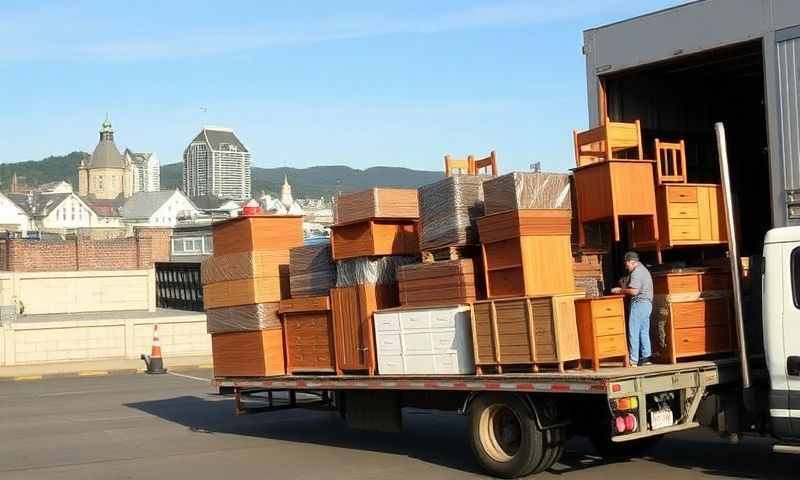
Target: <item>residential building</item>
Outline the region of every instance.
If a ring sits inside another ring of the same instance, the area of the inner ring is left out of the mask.
[[[238,216],[239,211],[241,208],[241,201],[236,201],[229,199],[222,198],[212,194],[198,196],[191,196],[190,199],[195,206],[204,214],[213,219],[221,219],[234,217]]]
[[[51,193],[73,193],[73,188],[71,184],[67,182],[62,180],[63,181],[55,181],[46,183],[39,186],[36,190],[42,193],[48,194]]]
[[[132,189],[133,193],[140,192],[160,191],[160,163],[155,153],[149,152],[134,152],[126,148],[123,156],[126,162],[130,167],[132,175]]]
[[[191,196],[201,196],[211,194],[221,197],[236,200],[245,200],[251,197],[251,154],[231,129],[220,127],[205,127],[192,141],[184,151],[183,180],[184,191]]]
[[[114,141],[114,131],[107,115],[101,127],[99,141],[92,155],[86,160],[82,160],[79,167],[79,194],[83,197],[87,196],[100,199],[112,199],[120,196],[127,199],[133,192],[133,176],[129,165],[118,149]]]
[[[31,219],[26,211],[7,196],[0,193],[0,230],[8,232],[21,232],[25,234],[30,230],[34,229],[31,223]]]
[[[9,192],[11,193],[26,194],[30,192],[35,190],[35,187],[27,183],[26,178],[18,176],[14,171],[11,179]]]
[[[98,218],[96,213],[77,195],[73,192],[67,193],[48,193],[33,192],[26,194],[9,194],[8,198],[28,216],[30,230],[53,232],[63,232],[80,228],[89,228],[98,225]]]
[[[121,216],[124,223],[142,226],[163,227],[174,227],[181,218],[196,218],[201,212],[191,201],[188,197],[179,190],[152,192],[138,192],[126,200],[120,211]]]
[[[186,225],[177,225],[173,230],[171,239],[170,262],[193,263],[197,263],[201,262],[213,254],[213,243],[212,228],[210,223],[203,225],[192,224]]]

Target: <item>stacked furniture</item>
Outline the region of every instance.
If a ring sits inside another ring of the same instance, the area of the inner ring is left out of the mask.
[[[420,215],[419,230],[419,246],[421,251],[433,254],[435,250],[474,246],[478,243],[476,219],[484,214],[484,197],[483,188],[484,178],[479,176],[456,175],[419,188],[418,195]]]
[[[292,248],[289,253],[289,264],[290,290],[292,298],[328,295],[329,289],[335,286],[336,276],[336,267],[332,258],[330,242]]]
[[[605,297],[583,298],[575,301],[576,312],[580,344],[580,356],[582,360],[590,361],[594,370],[599,370],[601,360],[615,358],[622,361],[625,366],[629,366],[629,360],[623,297],[619,296],[609,296]]]
[[[204,262],[201,269],[204,288],[204,302],[207,310],[208,330],[211,335],[215,374],[223,376],[256,376],[279,375],[285,373],[283,338],[283,330],[278,315],[279,302],[288,295],[288,269],[289,249],[303,244],[302,216],[274,216],[256,215],[238,217],[213,225],[214,255]]]
[[[603,269],[602,256],[598,254],[577,253],[573,252],[573,274],[575,278],[576,291],[584,291],[590,297],[596,297],[601,296],[604,289]]]
[[[341,195],[335,202],[335,224],[332,228],[331,240],[332,258],[337,262],[336,285],[330,292],[334,339],[336,373],[358,373],[375,374],[377,365],[373,318],[373,313],[377,310],[399,306],[396,278],[397,267],[415,261],[419,251],[417,232],[419,209],[416,189],[375,188],[367,191]]]
[[[424,263],[417,263],[405,265],[399,268],[397,274],[400,304],[404,306],[449,305],[449,304],[460,305],[472,303],[477,299],[475,262],[472,258]]]
[[[651,333],[654,354],[660,361],[675,363],[681,359],[694,358],[711,354],[731,353],[735,347],[735,334],[732,311],[731,281],[730,273],[722,270],[696,268],[653,273],[655,299],[654,297],[653,327]]]
[[[611,222],[614,241],[621,241],[619,220],[633,220],[641,224],[639,228],[643,236],[654,242],[659,239],[658,216],[655,197],[654,161],[644,160],[639,120],[633,123],[613,122],[606,118],[605,123],[599,127],[583,132],[574,132],[575,150],[577,167],[573,171],[576,191],[579,245],[586,245],[585,224],[597,222]],[[626,151],[633,153],[626,159],[620,158],[620,154]]]
[[[407,308],[376,311],[374,317],[377,352],[378,371],[383,374],[472,374],[476,371],[473,357],[469,307],[462,305],[434,308]]]
[[[476,159],[473,155],[469,155],[466,159],[455,159],[449,154],[445,154],[445,174],[449,177],[455,175],[469,175],[473,176],[485,174],[493,177],[498,175],[496,153],[493,149],[486,158]]]
[[[585,297],[583,293],[559,294],[508,299],[480,301],[473,304],[472,319],[472,331],[474,342],[474,356],[478,375],[488,371],[499,373],[517,371],[537,371],[543,366],[554,367],[563,372],[567,363],[580,359],[580,352],[575,310],[575,300]]]

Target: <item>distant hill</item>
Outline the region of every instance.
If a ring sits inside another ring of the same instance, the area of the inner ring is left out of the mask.
[[[263,190],[274,195],[279,191],[286,173],[292,187],[294,196],[311,198],[331,195],[338,191],[346,192],[361,190],[377,186],[389,186],[415,188],[439,180],[444,176],[442,171],[425,171],[396,167],[374,167],[363,170],[355,169],[345,166],[318,166],[300,169],[292,168],[265,168],[253,167],[252,172],[252,188],[254,195]],[[77,190],[77,169],[81,159],[89,156],[87,152],[73,152],[67,155],[49,157],[42,160],[0,164],[0,189],[9,190],[12,175],[16,173],[19,179],[24,178],[25,183],[36,185],[59,180],[69,181]],[[175,163],[161,166],[161,185],[164,190],[182,186],[182,163]]]
[[[48,157],[42,160],[0,164],[0,188],[7,191],[10,187],[12,175],[16,173],[18,181],[33,185],[38,185],[49,182],[63,180],[71,183],[77,190],[78,167],[82,158],[88,158],[89,153],[77,151],[66,155]]]
[[[363,170],[355,169],[345,166],[319,166],[300,169],[292,168],[265,168],[253,167],[252,172],[252,188],[254,195],[263,190],[274,195],[279,192],[286,173],[294,196],[312,198],[331,195],[338,191],[346,192],[362,190],[376,186],[389,186],[414,188],[443,179],[443,172],[414,170],[400,167],[374,167]],[[161,188],[169,188],[181,185],[182,171],[182,163],[161,166]]]

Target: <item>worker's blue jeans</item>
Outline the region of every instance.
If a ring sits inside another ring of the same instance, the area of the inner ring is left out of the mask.
[[[631,301],[628,328],[630,359],[633,365],[637,365],[640,359],[648,359],[652,356],[650,334],[650,318],[652,311],[652,303],[647,301],[635,301]]]

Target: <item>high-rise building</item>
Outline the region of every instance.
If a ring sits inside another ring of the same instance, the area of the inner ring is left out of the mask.
[[[212,194],[219,197],[237,200],[243,200],[251,198],[251,156],[248,150],[237,137],[231,129],[220,127],[205,127],[192,141],[189,146],[185,149],[183,157],[183,185],[186,194],[190,196],[200,196]]]
[[[133,192],[145,192],[160,191],[160,163],[155,153],[149,152],[134,152],[127,148],[123,155],[126,161],[130,166],[133,178]]]

